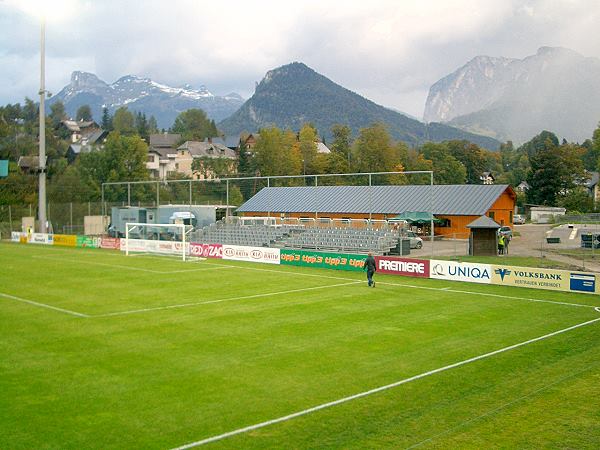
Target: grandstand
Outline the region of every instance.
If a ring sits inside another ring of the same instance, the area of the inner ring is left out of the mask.
[[[384,221],[322,219],[318,221],[311,219],[292,219],[287,221],[270,217],[259,218],[251,217],[232,217],[205,227],[193,233],[192,238],[195,242],[265,247],[323,250],[329,250],[364,253],[371,251],[380,254],[387,254],[398,248],[402,228],[397,228]]]

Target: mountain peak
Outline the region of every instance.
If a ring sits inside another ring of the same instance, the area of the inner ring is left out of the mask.
[[[71,75],[70,84],[73,89],[86,89],[84,88],[106,85],[103,81],[99,79],[96,75],[88,72],[80,71],[73,71]]]
[[[426,140],[465,139],[493,149],[498,148],[499,142],[471,134],[440,124],[428,126],[416,120],[377,104],[339,85],[300,62],[294,62],[269,71],[258,85],[253,96],[233,115],[219,124],[219,129],[229,136],[238,134],[244,130],[252,132],[264,127],[275,126],[282,129],[300,130],[305,123],[312,123],[317,127],[319,134],[330,139],[332,127],[337,124],[348,125],[356,135],[361,128],[370,126],[375,123],[386,123],[392,137],[414,145]]]
[[[570,140],[581,141],[587,138],[595,127],[600,111],[600,61],[596,58],[586,57],[568,48],[543,46],[534,54],[521,59],[497,58],[480,55],[431,86],[426,104],[424,118],[428,121],[442,121],[466,130],[476,130],[503,140],[511,140],[517,143],[524,142],[544,129],[550,129]]]
[[[210,93],[204,86],[196,90],[187,85],[183,87],[175,87],[155,82],[150,79],[132,75],[125,75],[110,85],[101,80],[94,74],[81,71],[74,71],[71,76],[71,82],[56,95],[47,102],[48,109],[55,101],[62,101],[68,114],[74,117],[78,108],[83,105],[90,105],[93,116],[98,121],[102,115],[102,110],[105,106],[112,112],[123,106],[127,106],[131,112],[143,112],[148,116],[154,115],[159,127],[166,128],[170,127],[179,113],[188,109],[196,108],[204,110],[209,117],[217,121],[229,116],[239,108],[243,102],[242,98],[233,94],[227,97],[216,96]]]

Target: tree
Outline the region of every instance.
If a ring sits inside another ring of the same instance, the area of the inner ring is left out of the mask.
[[[146,166],[148,151],[147,144],[138,136],[124,136],[117,132],[111,132],[108,137],[103,149],[104,150],[81,154],[78,160],[78,171],[83,181],[95,191],[96,199],[99,195],[101,183],[115,181],[143,181],[148,179],[148,172]]]
[[[522,146],[531,149],[533,141],[535,150],[529,157],[531,168],[527,178],[530,188],[527,192],[527,199],[530,203],[553,206],[557,204],[559,197],[567,195],[569,191],[583,184],[585,176],[582,158],[584,152],[580,147],[570,144],[558,145],[558,139],[551,133],[545,134],[546,138],[542,146],[539,135]]]
[[[155,118],[152,114],[148,120],[148,133],[151,134],[155,134],[159,132],[156,118]]]
[[[190,109],[183,112],[178,115],[171,129],[172,133],[178,133],[182,135],[182,141],[192,140],[197,141],[204,141],[205,138],[218,136],[218,132],[214,123],[214,121],[209,120],[205,112],[200,109]]]
[[[579,186],[569,191],[558,199],[558,205],[565,208],[568,213],[578,212],[583,213],[593,212],[594,208],[594,203],[592,198],[585,187]]]
[[[67,118],[67,116],[64,105],[59,99],[58,101],[54,102],[50,107],[50,112],[49,117],[52,127],[57,130],[61,123],[61,122]]]
[[[352,170],[359,172],[370,172],[393,171],[401,161],[385,125],[381,124],[375,124],[369,127],[361,129],[358,137],[354,144],[352,154]]]
[[[480,147],[468,141],[462,141],[454,140],[452,141],[447,141],[446,144],[451,155],[457,160],[462,163],[466,171],[466,184],[480,184],[480,177],[483,171],[488,169],[484,153]]]
[[[462,184],[465,182],[467,173],[464,165],[453,156],[445,143],[436,143],[428,142],[421,147],[420,152],[426,160],[432,161],[431,162],[435,184]]]
[[[331,129],[333,137],[331,148],[330,162],[329,166],[331,171],[330,173],[345,173],[349,171],[351,162],[351,141],[352,133],[349,126],[345,125],[336,124]],[[336,168],[332,170],[331,168]]]
[[[76,120],[79,121],[89,121],[93,120],[92,118],[92,114],[90,106],[86,104],[81,106],[77,109],[76,116]]]
[[[317,140],[316,130],[311,125],[305,124],[300,131],[298,139],[300,155],[303,163],[303,174],[319,173],[317,165],[317,151],[316,138]]]
[[[132,113],[128,111],[127,107],[121,107],[116,110],[114,115],[112,121],[113,130],[118,133],[122,135],[131,135],[135,134],[135,119]]]
[[[135,115],[135,127],[138,135],[148,142],[149,140],[149,131],[148,122],[145,113],[139,112]]]
[[[284,132],[276,127],[260,129],[260,134],[254,149],[255,158],[257,170],[264,176],[287,175],[300,174],[302,169],[302,160],[295,134],[289,130]]]
[[[103,110],[102,115],[101,128],[106,131],[112,131],[113,129],[112,118],[107,107],[104,107]]]

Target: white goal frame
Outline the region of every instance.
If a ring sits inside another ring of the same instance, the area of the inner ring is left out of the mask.
[[[191,225],[181,224],[163,224],[143,223],[127,222],[125,229],[125,253],[127,257],[135,250],[130,250],[130,233],[137,228],[156,228],[160,229],[163,228],[169,230],[178,230],[175,234],[181,237],[181,241],[165,241],[180,244],[181,250],[181,254],[174,245],[172,252],[162,253],[164,252],[156,252],[157,254],[168,255],[180,255],[182,260],[186,262],[187,245],[189,245],[189,240],[186,236],[195,228]],[[147,249],[144,253],[153,253],[151,249]],[[154,240],[142,239],[145,241],[152,241]],[[157,241],[161,241],[159,238]],[[160,233],[158,235],[160,238]]]

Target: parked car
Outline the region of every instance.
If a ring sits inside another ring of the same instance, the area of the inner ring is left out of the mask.
[[[421,249],[423,245],[423,242],[421,238],[412,231],[407,231],[405,235],[405,237],[409,238],[410,240],[410,248],[413,249]]]
[[[519,214],[515,214],[513,217],[513,222],[515,225],[520,224],[525,224],[526,220],[525,216]]]
[[[498,236],[502,235],[506,237],[509,237],[509,239],[512,239],[513,235],[512,229],[508,226],[501,226],[498,230]]]

